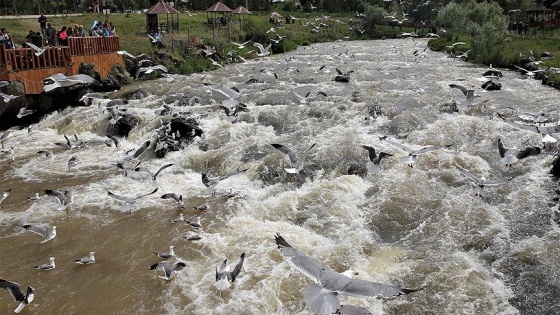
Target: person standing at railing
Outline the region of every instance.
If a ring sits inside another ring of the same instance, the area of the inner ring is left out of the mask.
[[[47,27],[45,33],[45,38],[48,45],[57,46],[57,33],[55,28],[49,23],[47,23]]]
[[[5,28],[1,28],[0,31],[0,43],[6,45],[7,48],[10,49],[14,49],[15,47],[11,37],[9,33]]]
[[[38,22],[40,25],[41,32],[43,36],[45,36],[47,25],[47,18],[42,12],[39,18],[38,17]]]
[[[75,32],[74,36],[79,37],[85,37],[85,32],[82,25],[79,25],[77,30]]]
[[[59,33],[58,38],[59,46],[68,46],[68,40],[67,27],[65,26],[64,25]]]

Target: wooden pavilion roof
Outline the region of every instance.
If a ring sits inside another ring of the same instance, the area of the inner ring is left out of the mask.
[[[162,1],[159,1],[147,11],[146,14],[179,14],[179,11],[178,11],[166,3]]]
[[[210,12],[232,12],[232,9],[231,9],[221,2],[219,1],[205,11]]]

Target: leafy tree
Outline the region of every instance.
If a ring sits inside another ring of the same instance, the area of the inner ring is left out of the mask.
[[[470,44],[472,50],[469,53],[469,59],[485,64],[504,64],[501,59],[503,47],[506,45],[508,39],[507,36],[507,17],[500,14],[489,17],[489,19],[481,23],[469,22],[467,28],[467,32],[471,39]]]

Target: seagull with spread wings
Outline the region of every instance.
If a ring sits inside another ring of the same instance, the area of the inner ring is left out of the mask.
[[[121,211],[122,211],[130,213],[134,207],[134,204],[137,200],[142,198],[153,194],[157,192],[158,188],[155,188],[152,192],[132,197],[128,197],[122,196],[115,194],[110,191],[107,192],[108,195],[113,198],[122,201],[124,201],[124,203],[121,207]]]
[[[340,314],[342,306],[338,298],[339,295],[346,295],[358,297],[375,297],[387,299],[402,295],[404,295],[420,290],[418,289],[406,289],[387,284],[352,278],[353,272],[338,273],[333,270],[327,265],[316,260],[308,256],[291,246],[280,234],[275,234],[275,240],[276,244],[284,257],[299,271],[316,283],[307,286],[303,289],[304,301],[312,313],[321,315],[336,314]]]
[[[526,147],[520,150],[513,148],[505,148],[503,144],[501,139],[499,137],[498,141],[498,151],[501,158],[499,162],[503,163],[506,167],[510,167],[519,160],[532,156],[540,155],[541,149],[535,146]]]
[[[179,261],[174,263],[172,263],[168,261],[161,261],[159,262],[154,264],[149,267],[150,270],[154,270],[158,268],[162,269],[164,273],[164,276],[158,276],[161,278],[166,280],[170,280],[174,278],[176,276],[177,272],[183,269],[187,265],[184,263]]]
[[[27,292],[24,292],[20,284],[2,279],[0,279],[0,287],[8,290],[16,302],[20,302],[19,306],[14,310],[15,313],[19,313],[28,305],[34,300],[35,290],[33,287],[29,286],[28,285]]]
[[[388,139],[384,136],[379,139],[386,141],[391,144],[409,153],[409,155],[398,158],[400,162],[405,163],[410,167],[413,167],[412,164],[417,162],[417,156],[423,154],[434,151],[448,148],[452,145],[437,146],[425,147],[421,149],[414,150],[394,141]]]
[[[368,151],[369,161],[366,166],[369,172],[377,173],[380,172],[380,164],[383,158],[388,157],[393,155],[385,152],[379,152],[379,154],[376,154],[376,150],[372,147],[364,145],[360,146]]]
[[[457,166],[455,167],[466,177],[473,181],[476,185],[474,191],[474,195],[482,197],[486,195],[485,188],[487,186],[496,186],[506,184],[516,177],[508,177],[507,179],[499,180],[487,180],[483,177],[480,178],[466,170]]]
[[[243,169],[245,170],[238,170],[225,175],[224,176],[210,177],[205,173],[202,173],[202,182],[207,188],[206,192],[204,193],[207,195],[214,195],[215,193],[215,188],[217,184],[221,181],[226,179],[230,177],[241,173],[246,171],[248,169]]]
[[[45,240],[40,243],[44,243],[55,238],[57,234],[56,230],[56,226],[52,226],[51,228],[47,228],[40,226],[30,224],[29,224],[22,225],[23,228],[31,232],[33,232],[42,236]]]
[[[291,174],[296,174],[300,172],[303,168],[303,164],[304,164],[303,160],[297,157],[295,152],[291,149],[286,146],[279,144],[271,144],[274,148],[287,155],[288,158],[290,162],[291,168],[285,168],[285,171]],[[313,148],[316,144],[317,143],[313,143],[304,153],[306,153]]]
[[[239,260],[232,271],[231,266],[227,264],[227,257],[216,269],[216,282],[214,283],[214,287],[221,291],[228,289],[236,279],[242,268],[244,262],[245,256],[244,251],[241,255]]]

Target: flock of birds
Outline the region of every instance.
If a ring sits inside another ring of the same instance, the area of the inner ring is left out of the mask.
[[[406,289],[387,284],[355,279],[356,272],[351,270],[341,273],[336,272],[326,265],[292,247],[281,235],[277,234],[275,238],[276,245],[286,260],[315,283],[303,288],[303,299],[311,312],[318,314],[371,314],[367,309],[358,306],[341,304],[338,295],[365,297],[391,298],[411,293],[421,289]],[[173,166],[171,162],[154,170],[141,166],[141,156],[151,145],[149,140],[136,149],[128,151],[125,156],[116,164],[126,177],[138,172],[147,173],[153,190],[133,196],[123,196],[107,190],[108,196],[122,202],[121,210],[128,213],[135,208],[134,204],[140,199],[157,193],[159,188],[158,175]],[[225,98],[220,104],[228,121],[235,122],[239,114],[248,110],[247,106],[240,102],[241,97],[249,95],[255,91],[248,90],[243,91],[223,85],[215,84],[206,84],[207,91],[218,93]],[[556,141],[551,135],[560,132],[560,124],[545,124],[553,120],[545,112],[531,116],[534,120],[529,124],[523,124],[514,120],[502,118],[507,122],[514,126],[545,134],[548,138],[542,150],[557,150]],[[243,269],[246,253],[242,253],[235,265],[230,265],[227,258],[216,267],[214,287],[220,291],[230,288]],[[391,139],[386,135],[379,139],[405,152],[398,160],[412,168],[420,155],[450,148],[453,144],[416,148]],[[152,252],[161,260],[149,266],[150,270],[160,269],[163,273],[161,279],[170,280],[187,265],[181,261],[171,261],[175,256],[173,244],[167,252]],[[289,166],[284,169],[286,173],[298,176],[304,169],[306,154],[316,146],[315,142],[304,151],[298,153],[284,144],[270,143],[272,147],[286,156]],[[506,148],[499,138],[496,150],[504,167],[510,167],[518,161],[541,153],[541,147],[527,147],[520,149]],[[25,292],[22,286],[15,282],[0,279],[0,287],[8,290],[19,304],[14,312],[19,312],[34,299],[35,289],[29,286]],[[514,177],[494,180],[486,180],[457,165],[456,170],[475,183],[474,194],[481,197],[485,195],[485,187],[508,184]],[[371,173],[381,172],[381,162],[398,154],[379,151],[367,144],[360,147],[367,151],[367,161],[364,157],[365,168]],[[79,150],[85,146],[100,141],[108,146],[119,146],[118,138],[113,137],[108,140],[84,140],[75,135],[71,137],[64,135],[65,141],[55,143],[56,146],[68,150]],[[214,195],[218,184],[226,179],[244,172],[248,169],[238,169],[225,175],[213,177],[201,172],[201,182],[206,188],[204,195]],[[48,227],[32,224],[23,224],[21,228],[42,236],[44,243],[53,240],[57,235],[56,225]],[[104,111],[126,105],[121,102],[110,105],[104,94],[92,93],[84,96],[81,100],[89,105],[94,103],[101,104]],[[60,205],[58,210],[67,210],[73,202],[73,196],[68,190],[60,191],[45,189],[44,193],[57,199]],[[459,90],[464,97],[461,101],[466,112],[474,107],[473,100],[480,96],[475,94],[475,90],[456,84],[449,84],[450,88]],[[184,224],[193,229],[199,229],[202,225],[200,216],[188,221],[181,212],[178,218],[170,219],[170,224]],[[54,75],[51,79],[57,87],[70,85],[77,81],[83,83],[89,79],[79,77],[73,81],[60,75]],[[160,198],[174,200],[179,208],[185,208],[183,194],[175,192],[166,192]],[[244,43],[233,43],[240,48],[250,44],[259,49],[256,56],[268,56],[270,47],[248,41]],[[321,91],[308,93],[304,96],[292,91],[300,103],[305,104],[311,97],[324,97],[328,95]],[[5,151],[4,144],[15,129],[11,129],[0,135],[0,140],[4,154],[13,155],[14,146]],[[168,70],[157,65],[139,68],[136,76],[158,70],[164,73]],[[88,256],[74,260],[76,264],[87,265],[95,263],[95,252],[90,252]],[[55,269],[55,257],[50,257],[48,263],[33,266],[37,269],[47,271]],[[351,80],[352,71],[344,72],[336,68],[337,78],[345,78],[334,81],[345,82]],[[276,80],[281,69],[263,69],[257,71],[268,75]],[[67,163],[69,172],[81,162],[76,156],[72,156]],[[46,158],[54,158],[52,151],[45,149],[37,152]],[[184,238],[190,241],[201,240],[201,235],[193,233]],[[11,189],[7,189],[0,198],[0,205],[10,195]],[[208,210],[208,204],[194,207],[198,212]],[[43,198],[37,193],[28,200],[35,202]],[[423,52],[415,51],[412,55],[420,57]],[[136,59],[136,57],[121,51],[120,53]],[[317,71],[328,71],[324,65]],[[118,120],[118,115],[112,114],[112,120]],[[352,53],[344,52],[348,58],[352,58]],[[451,48],[461,44],[456,42]],[[208,50],[207,55],[213,54]],[[289,67],[283,71],[290,71]],[[525,117],[531,113],[524,113]]]

